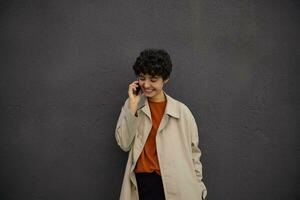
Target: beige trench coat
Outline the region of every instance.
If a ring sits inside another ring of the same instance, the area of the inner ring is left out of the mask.
[[[165,112],[158,129],[156,138],[157,152],[165,194],[166,200],[200,200],[205,199],[207,192],[206,188],[202,180],[202,165],[200,161],[201,152],[198,146],[198,132],[195,120],[189,109],[182,103],[165,94],[167,101]],[[134,171],[137,161],[152,127],[151,116],[147,98],[143,96],[138,104],[137,116],[133,115],[128,108],[128,98],[123,106],[117,123],[115,135],[118,145],[125,151],[129,151],[128,159],[121,190],[120,200],[138,200],[138,190]]]

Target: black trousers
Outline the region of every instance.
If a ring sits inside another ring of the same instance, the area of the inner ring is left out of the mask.
[[[139,199],[142,200],[165,200],[163,185],[162,181],[161,176],[154,172],[150,173],[135,173],[138,187]]]

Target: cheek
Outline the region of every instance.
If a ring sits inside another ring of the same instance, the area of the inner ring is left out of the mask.
[[[164,86],[160,84],[156,84],[158,85],[155,85],[155,87],[157,90],[161,90],[163,87]]]

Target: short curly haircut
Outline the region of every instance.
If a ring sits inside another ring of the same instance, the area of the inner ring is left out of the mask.
[[[171,73],[172,69],[172,64],[171,59],[169,55],[165,50],[161,49],[144,49],[137,58],[133,66],[133,70],[138,77],[141,73],[146,74],[148,74],[154,76],[162,76],[163,80],[164,80],[168,79]]]

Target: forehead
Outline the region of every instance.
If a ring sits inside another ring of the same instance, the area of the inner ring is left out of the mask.
[[[159,78],[162,76],[157,75],[153,75],[140,73],[139,75],[140,77],[151,78]]]

